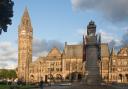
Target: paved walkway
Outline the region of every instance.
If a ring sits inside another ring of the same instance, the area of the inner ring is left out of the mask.
[[[113,84],[112,86],[118,89],[128,89],[128,84]]]
[[[87,85],[89,86],[83,84],[77,83],[75,83],[69,86],[48,86],[43,88],[46,89],[118,89],[118,88],[110,86],[105,85],[99,86],[91,86]],[[40,88],[35,88],[38,89]]]

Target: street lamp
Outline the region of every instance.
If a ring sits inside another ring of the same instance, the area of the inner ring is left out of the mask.
[[[40,62],[40,82],[41,80],[41,60]]]
[[[71,58],[70,57],[69,66],[69,81],[71,81],[71,75],[70,71],[71,67],[70,69],[71,62]]]
[[[50,63],[50,71],[49,69],[50,73],[50,77],[49,82],[51,87],[51,61]]]
[[[78,69],[77,65],[78,67],[77,62],[78,59],[76,57],[76,82],[78,79],[77,67]]]

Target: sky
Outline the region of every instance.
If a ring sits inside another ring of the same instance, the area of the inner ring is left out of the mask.
[[[1,36],[0,43],[0,68],[5,68],[12,69],[16,67],[17,66],[18,56],[18,42],[17,44],[18,36],[18,25],[20,24],[21,20],[25,7],[27,7],[29,12],[33,29],[33,60],[34,60],[40,56],[45,56],[49,51],[52,47],[57,47],[62,50],[64,46],[64,42],[66,42],[69,44],[77,44],[81,42],[82,40],[82,35],[87,33],[86,32],[86,28],[90,20],[94,20],[97,27],[97,33],[101,33],[103,43],[108,43],[113,47],[120,47],[124,44],[128,44],[128,24],[127,26],[128,20],[128,0],[13,0],[14,2],[14,15],[12,19],[12,25],[8,26],[8,32],[3,32]]]

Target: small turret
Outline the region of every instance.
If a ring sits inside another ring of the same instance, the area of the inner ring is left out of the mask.
[[[110,55],[113,56],[117,55],[116,54],[114,48],[112,48],[111,53]]]

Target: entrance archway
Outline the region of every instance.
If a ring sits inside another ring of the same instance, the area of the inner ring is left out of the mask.
[[[128,74],[125,74],[127,81],[128,83]]]
[[[123,75],[121,74],[119,74],[119,77],[122,83]]]
[[[59,82],[63,80],[62,77],[62,75],[60,74],[56,74],[56,81]]]
[[[82,74],[79,73],[78,76],[78,80],[82,80]]]
[[[34,82],[34,75],[31,75],[30,78],[30,80],[33,84]]]
[[[52,74],[48,74],[48,80],[46,81],[50,82],[54,82],[54,78]]]

